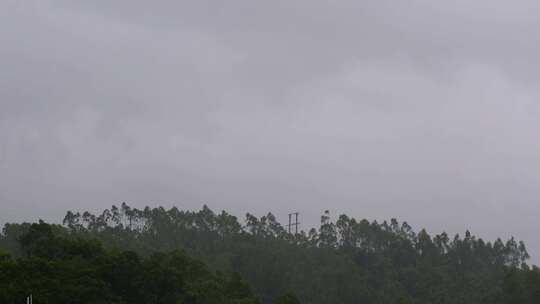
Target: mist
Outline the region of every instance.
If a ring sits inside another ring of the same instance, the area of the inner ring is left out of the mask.
[[[536,1],[455,1],[436,4],[431,1],[308,1],[236,2],[188,1],[94,1],[90,2],[6,0],[0,6],[0,223],[42,219],[59,223],[67,210],[99,210],[125,201],[135,206],[172,206],[197,211],[204,203],[216,210],[224,209],[234,214],[274,212],[283,223],[288,212],[300,211],[303,230],[315,225],[326,208],[335,216],[343,212],[355,217],[381,220],[395,217],[433,232],[465,233],[466,228],[487,239],[512,236],[525,241],[534,262],[539,262],[540,242],[536,236],[540,174],[539,106],[540,37],[530,34],[540,26],[540,4]]]

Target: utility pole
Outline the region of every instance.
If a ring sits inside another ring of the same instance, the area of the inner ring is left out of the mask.
[[[298,222],[298,218],[299,212],[294,212],[289,214],[288,215],[289,220],[288,227],[288,233],[291,234],[293,225],[295,228],[295,235],[298,234],[298,228],[300,223]],[[294,223],[292,222],[293,216],[294,214]]]

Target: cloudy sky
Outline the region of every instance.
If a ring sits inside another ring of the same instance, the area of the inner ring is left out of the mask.
[[[235,214],[275,212],[283,222],[288,211],[300,211],[304,227],[315,225],[322,211],[329,208],[334,215],[345,212],[357,218],[384,219],[395,217],[432,232],[463,232],[467,229],[488,239],[513,235],[526,241],[534,261],[540,262],[539,216],[540,210],[540,1],[517,1],[347,0],[207,1],[100,1],[4,0],[0,4],[0,223],[39,219],[60,222],[66,210],[97,210],[125,201],[136,206],[174,205],[187,209],[199,209],[204,202],[216,210],[225,209]]]

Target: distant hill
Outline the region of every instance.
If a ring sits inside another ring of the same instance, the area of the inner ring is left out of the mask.
[[[67,212],[62,226],[49,226],[54,236],[67,240],[100,240],[107,252],[131,252],[147,263],[157,256],[176,256],[181,249],[183,259],[200,259],[209,266],[205,280],[221,280],[211,273],[239,274],[250,286],[253,292],[263,303],[296,303],[296,295],[301,303],[327,304],[368,303],[540,303],[540,270],[526,263],[529,257],[524,244],[513,239],[505,240],[485,241],[466,232],[464,236],[450,236],[445,233],[431,236],[424,229],[416,233],[406,222],[400,223],[395,219],[380,223],[354,219],[343,214],[333,223],[328,213],[322,214],[319,228],[290,235],[271,213],[260,218],[247,214],[244,222],[240,223],[237,218],[223,211],[217,214],[205,206],[198,212],[182,211],[175,208],[167,210],[161,207],[138,209],[123,204],[97,214]],[[0,239],[0,247],[17,257],[27,256],[28,250],[18,240],[32,229],[31,224],[6,224]],[[254,297],[246,290],[241,296],[253,302]]]

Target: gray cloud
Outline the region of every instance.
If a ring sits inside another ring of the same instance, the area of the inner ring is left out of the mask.
[[[540,39],[533,31],[540,26],[540,4],[536,1],[495,1],[434,3],[430,1],[278,1],[266,2],[162,1],[153,4],[146,1],[7,1],[0,7],[0,222],[45,218],[58,221],[66,209],[99,209],[125,200],[136,205],[162,204],[194,209],[204,203],[239,214],[248,211],[258,213],[272,211],[282,216],[289,210],[300,210],[306,225],[314,224],[324,208],[361,217],[383,219],[395,216],[433,231],[463,232],[466,228],[486,238],[514,235],[527,241],[534,257],[540,249],[536,238],[540,173],[539,111]]]

